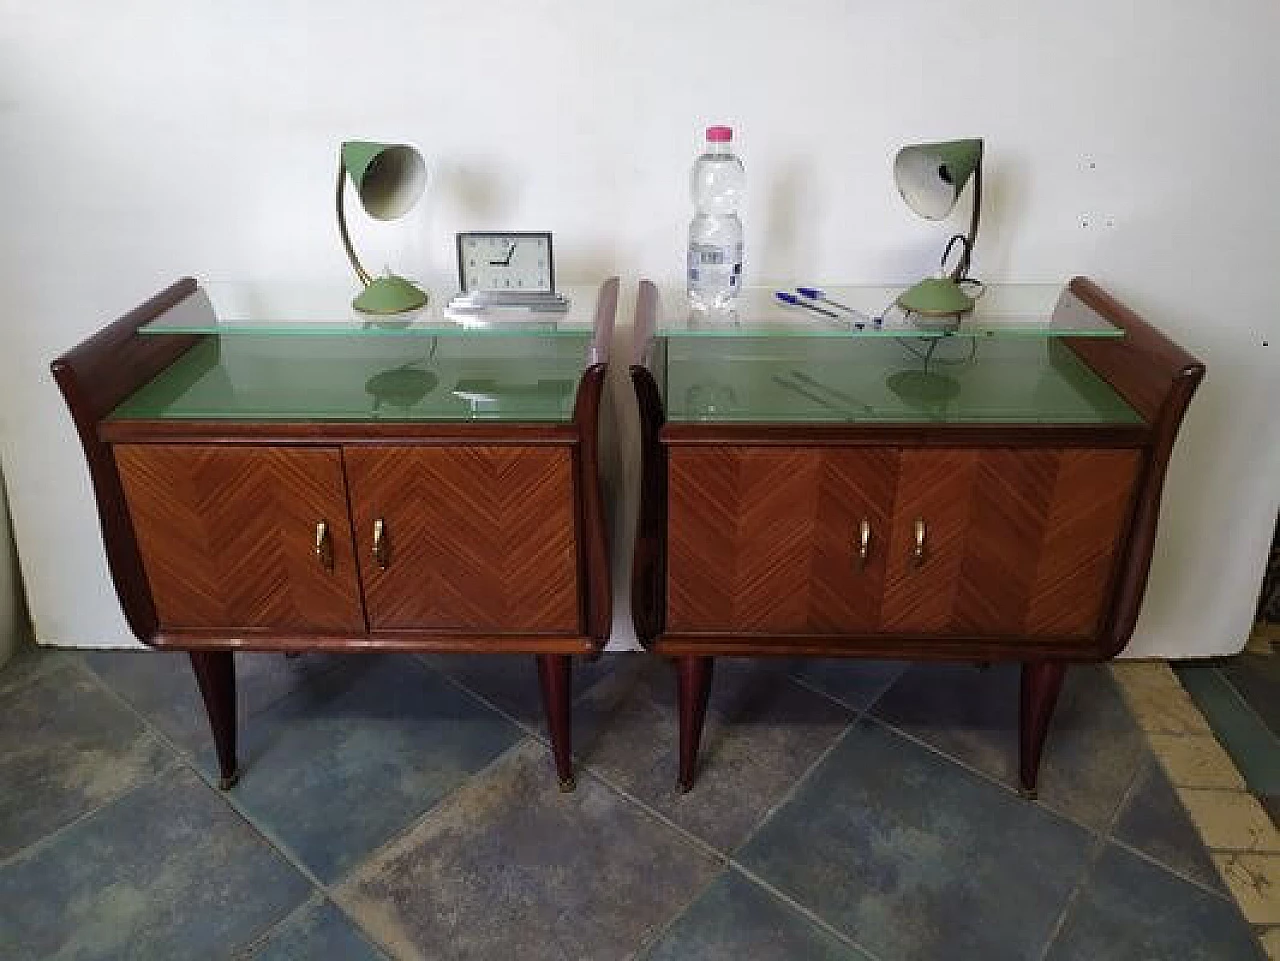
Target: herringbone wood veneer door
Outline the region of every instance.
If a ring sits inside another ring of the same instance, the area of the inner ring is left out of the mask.
[[[1121,540],[1140,461],[1136,450],[1044,449],[991,449],[904,451],[895,506],[881,625],[883,630],[958,634],[1089,636],[1097,627]],[[925,523],[924,559],[918,562],[914,556],[916,520]]]
[[[675,632],[809,633],[874,631],[884,578],[890,512],[898,473],[898,451],[893,448],[773,448],[718,446],[669,450],[668,630]],[[869,537],[866,562],[860,559],[861,527],[866,520]]]
[[[580,630],[572,457],[568,447],[464,446],[412,447],[346,448],[344,452],[370,628],[376,630],[409,629],[495,633],[576,633]],[[381,565],[374,554],[374,526],[381,519],[384,542]]]
[[[364,633],[365,627],[352,548],[340,451],[336,449],[313,449],[179,445],[118,445],[113,449],[162,629],[270,630],[303,633]],[[324,522],[332,551],[332,570],[316,552],[317,525]]]

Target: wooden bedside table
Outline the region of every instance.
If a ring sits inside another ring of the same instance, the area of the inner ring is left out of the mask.
[[[679,679],[681,789],[692,786],[715,656],[832,656],[1022,662],[1020,779],[1025,794],[1033,795],[1043,742],[1068,663],[1114,657],[1133,632],[1150,564],[1164,474],[1183,414],[1205,370],[1201,364],[1091,282],[1077,277],[1065,291],[1040,287],[992,287],[956,333],[927,332],[892,314],[883,327],[824,321],[773,304],[770,291],[746,291],[736,322],[721,323],[660,314],[657,288],[643,281],[636,307],[637,353],[630,371],[642,418],[643,479],[632,588],[637,633],[649,649],[676,659]],[[890,288],[840,288],[830,296],[876,315],[894,298]]]
[[[437,310],[375,322],[348,312],[346,291],[328,297],[296,290],[274,305],[235,303],[233,292],[181,281],[63,355],[51,367],[75,421],[90,468],[113,582],[134,635],[151,647],[189,651],[215,737],[224,789],[237,779],[233,651],[461,651],[535,655],[560,786],[573,788],[570,740],[571,655],[598,653],[607,640],[611,615],[606,529],[598,475],[599,411],[617,300],[616,277],[594,291],[574,291],[570,314],[453,319]]]

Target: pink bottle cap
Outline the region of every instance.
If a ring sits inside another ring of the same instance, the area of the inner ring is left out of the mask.
[[[731,142],[733,133],[731,127],[725,126],[712,126],[707,128],[706,133],[706,138],[708,142],[717,143],[726,143]]]

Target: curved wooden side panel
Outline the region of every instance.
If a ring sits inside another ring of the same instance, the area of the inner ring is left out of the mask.
[[[645,280],[640,282],[635,313],[633,353],[630,376],[636,396],[639,416],[641,460],[640,502],[634,543],[631,594],[632,615],[637,637],[647,648],[664,631],[666,572],[667,474],[666,450],[659,438],[665,421],[660,389],[652,371],[646,365],[650,360],[649,345],[653,335],[658,305],[658,292],[654,284]]]
[[[577,451],[577,497],[580,538],[579,553],[583,592],[583,609],[585,633],[603,645],[608,639],[612,616],[612,600],[607,527],[600,481],[600,410],[607,365],[601,362],[588,368],[579,385],[574,417],[580,432],[580,439]]]
[[[1135,627],[1146,587],[1154,546],[1163,485],[1173,447],[1189,403],[1205,373],[1205,365],[1086,277],[1075,277],[1067,289],[1103,317],[1126,331],[1124,339],[1071,339],[1067,341],[1077,355],[1129,402],[1151,426],[1151,444],[1130,524],[1128,548],[1118,572],[1112,608],[1101,638],[1104,657],[1114,657],[1127,645]]]
[[[580,564],[583,587],[583,613],[585,633],[601,646],[608,641],[612,620],[612,591],[607,523],[600,480],[600,414],[615,321],[619,286],[618,277],[604,281],[597,299],[593,338],[588,359],[589,366],[582,377],[575,404],[574,420],[579,432],[577,498],[581,541]]]
[[[605,281],[598,292],[593,326],[594,330],[588,360],[589,365],[606,362],[610,353],[615,324],[619,285],[619,278],[615,276]]]
[[[50,368],[70,411],[86,457],[94,489],[109,567],[121,606],[133,633],[143,642],[151,643],[157,632],[157,616],[135,538],[111,447],[98,438],[98,423],[127,397],[197,343],[198,335],[138,336],[138,328],[195,294],[198,286],[190,277],[175,283],[53,361]]]

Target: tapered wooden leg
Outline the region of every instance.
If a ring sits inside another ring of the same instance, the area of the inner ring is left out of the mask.
[[[1067,664],[1061,661],[1024,662],[1021,677],[1020,734],[1020,781],[1022,796],[1033,799],[1037,796],[1036,783],[1044,742],[1065,675]]]
[[[536,655],[544,709],[551,739],[554,758],[561,791],[570,792],[576,787],[571,754],[571,682],[572,660],[570,655],[550,654]]]
[[[705,656],[682,656],[678,660],[679,756],[678,788],[683,794],[692,788],[701,736],[710,692],[714,658]]]
[[[228,651],[191,651],[190,658],[205,705],[213,735],[220,768],[220,788],[227,791],[237,782],[239,775],[236,756],[236,698],[233,654]]]

